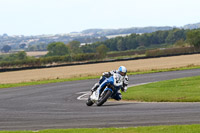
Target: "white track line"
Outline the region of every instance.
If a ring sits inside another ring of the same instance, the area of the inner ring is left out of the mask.
[[[90,95],[90,91],[86,91],[88,92],[79,92],[75,94],[83,94],[81,96],[77,97],[77,100],[87,100],[89,98],[82,98],[85,96],[89,96]]]

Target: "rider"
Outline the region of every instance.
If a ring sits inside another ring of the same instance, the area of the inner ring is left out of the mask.
[[[101,77],[99,81],[99,83],[97,83],[93,86],[91,90],[92,92],[97,90],[97,89],[105,79],[110,77],[111,76],[115,73],[116,73],[120,74],[123,78],[123,87],[122,85],[121,90],[125,92],[127,91],[128,81],[128,76],[126,75],[127,71],[126,67],[122,66],[121,66],[117,69],[119,70],[113,70],[109,72],[104,72]],[[116,100],[121,100],[122,96],[121,95],[120,90],[113,96],[111,97]]]

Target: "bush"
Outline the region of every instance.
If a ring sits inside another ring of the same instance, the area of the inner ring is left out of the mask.
[[[37,66],[41,66],[40,60],[38,59],[24,59],[26,60],[22,60],[8,61],[4,61],[0,63],[0,67],[4,68],[13,67],[25,67],[23,66],[30,67]]]
[[[78,54],[73,56],[72,59],[74,61],[83,61],[96,59],[97,55],[94,53],[87,53],[85,54]]]
[[[126,56],[136,55],[145,54],[145,51],[147,50],[130,50],[128,51],[115,52],[109,53],[108,52],[107,57],[113,57]]]
[[[174,55],[183,54],[187,54],[197,52],[194,48],[195,47],[185,47],[183,48],[174,48],[162,49],[150,50],[146,51],[146,56],[149,57],[163,56],[168,55]]]
[[[54,56],[38,58],[38,59],[33,58],[29,58],[22,60],[6,61],[4,61],[0,62],[0,67],[4,68],[17,67],[29,67],[42,66],[42,65],[44,66],[50,64],[57,63],[61,63],[75,61],[83,61],[96,59],[96,54],[92,53],[88,54],[79,54],[75,55],[72,57],[68,55],[64,56]]]

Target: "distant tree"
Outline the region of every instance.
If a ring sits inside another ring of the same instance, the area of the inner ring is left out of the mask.
[[[114,51],[118,51],[117,44],[116,46],[117,42],[117,39],[116,38],[113,38],[109,39],[102,43],[105,44],[109,49],[109,50]],[[101,44],[97,45],[98,46]],[[99,42],[101,43],[103,42]]]
[[[19,48],[23,49],[27,46],[26,45],[25,43],[22,44],[21,45],[20,43]]]
[[[49,44],[44,43],[40,43],[39,46],[39,51],[46,51],[47,49],[47,45]]]
[[[185,42],[182,38],[181,40],[176,41],[174,45],[176,47],[185,47]]]
[[[81,49],[80,48],[80,42],[78,41],[72,41],[68,43],[67,46],[72,54],[82,53]]]
[[[125,47],[126,43],[125,45],[124,40],[122,37],[118,37],[117,44],[117,48],[119,51],[123,51],[126,50],[126,45]]]
[[[8,34],[4,33],[3,35],[4,37],[8,37]]]
[[[34,45],[29,45],[27,49],[25,50],[28,51],[37,51],[37,47]]]
[[[47,45],[49,45],[45,43],[41,43],[39,44],[31,45],[30,44],[26,50],[27,51],[46,51],[47,49]]]
[[[126,37],[127,41],[127,48],[128,50],[137,48],[139,45],[137,38],[139,35],[137,34],[131,34],[131,35]]]
[[[181,29],[174,29],[170,31],[166,39],[166,43],[171,44],[169,43],[173,44],[177,41],[182,39],[185,40],[186,38],[185,30]]]
[[[17,59],[22,60],[27,59],[27,55],[25,51],[21,51],[17,53]]]
[[[155,31],[157,32],[153,32],[152,35],[152,42],[150,43],[155,44],[161,44],[165,43],[166,38],[168,37],[169,31]]]
[[[193,47],[194,45],[195,49],[200,50],[200,29],[195,29],[197,30],[192,30],[187,32],[187,39],[188,43],[190,43]]]
[[[69,50],[66,45],[62,42],[52,42],[54,43],[50,43],[47,47],[47,51],[48,50],[47,56],[58,56],[65,55],[69,54]]]
[[[4,45],[2,49],[0,50],[3,52],[7,53],[11,50],[11,46],[7,45]]]
[[[80,48],[83,53],[95,53],[95,50],[92,46],[91,48],[91,44],[86,44],[80,47]],[[94,46],[94,45],[93,44],[93,46]]]
[[[99,58],[101,58],[101,59],[106,57],[106,52],[107,54],[108,48],[107,49],[106,45],[102,44],[100,45],[96,48],[96,51]]]

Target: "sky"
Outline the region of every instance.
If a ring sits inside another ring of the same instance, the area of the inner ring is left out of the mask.
[[[63,34],[73,32],[79,32],[83,30],[96,28],[109,29],[127,28],[134,27],[159,26],[183,26],[187,24],[191,24],[200,22],[200,0],[0,0],[0,35],[6,33],[9,35],[27,35],[58,34]]]

